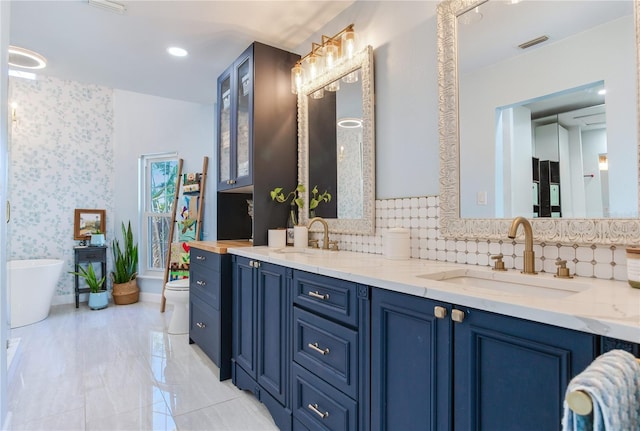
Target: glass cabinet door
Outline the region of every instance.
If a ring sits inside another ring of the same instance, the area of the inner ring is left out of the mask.
[[[219,82],[218,94],[219,112],[219,140],[218,157],[219,165],[218,184],[228,184],[232,178],[231,165],[232,150],[231,149],[231,114],[232,110],[231,105],[231,76],[229,74]]]
[[[237,66],[235,78],[236,80],[237,98],[236,113],[237,117],[236,130],[236,178],[238,184],[246,182],[247,177],[250,175],[250,136],[251,132],[250,127],[250,117],[253,85],[252,78],[251,56],[241,59]]]

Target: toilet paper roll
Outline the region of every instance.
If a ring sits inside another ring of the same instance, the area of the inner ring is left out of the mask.
[[[286,247],[286,229],[268,229],[268,247],[273,248],[282,248]]]
[[[304,248],[308,247],[308,230],[307,226],[294,226],[294,248]]]

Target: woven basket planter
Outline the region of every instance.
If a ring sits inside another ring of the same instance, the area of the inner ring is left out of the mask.
[[[112,294],[115,304],[120,305],[125,305],[134,303],[139,301],[139,290],[136,279],[133,279],[128,282],[124,283],[113,283],[113,290]]]

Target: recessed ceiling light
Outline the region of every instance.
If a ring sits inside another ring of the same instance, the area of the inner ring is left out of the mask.
[[[42,69],[46,67],[46,59],[41,55],[35,52],[16,46],[9,46],[8,51],[9,55],[8,62],[10,66],[28,69]]]
[[[188,51],[184,49],[179,47],[169,47],[168,49],[167,47],[167,52],[172,55],[178,57],[183,57],[188,55]]]
[[[606,93],[606,89],[600,89],[598,92],[599,95],[605,95]]]

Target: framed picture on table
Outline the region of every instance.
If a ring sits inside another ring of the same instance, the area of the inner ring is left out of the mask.
[[[74,240],[89,240],[92,233],[101,232],[99,233],[105,234],[106,209],[75,209],[74,226]]]

